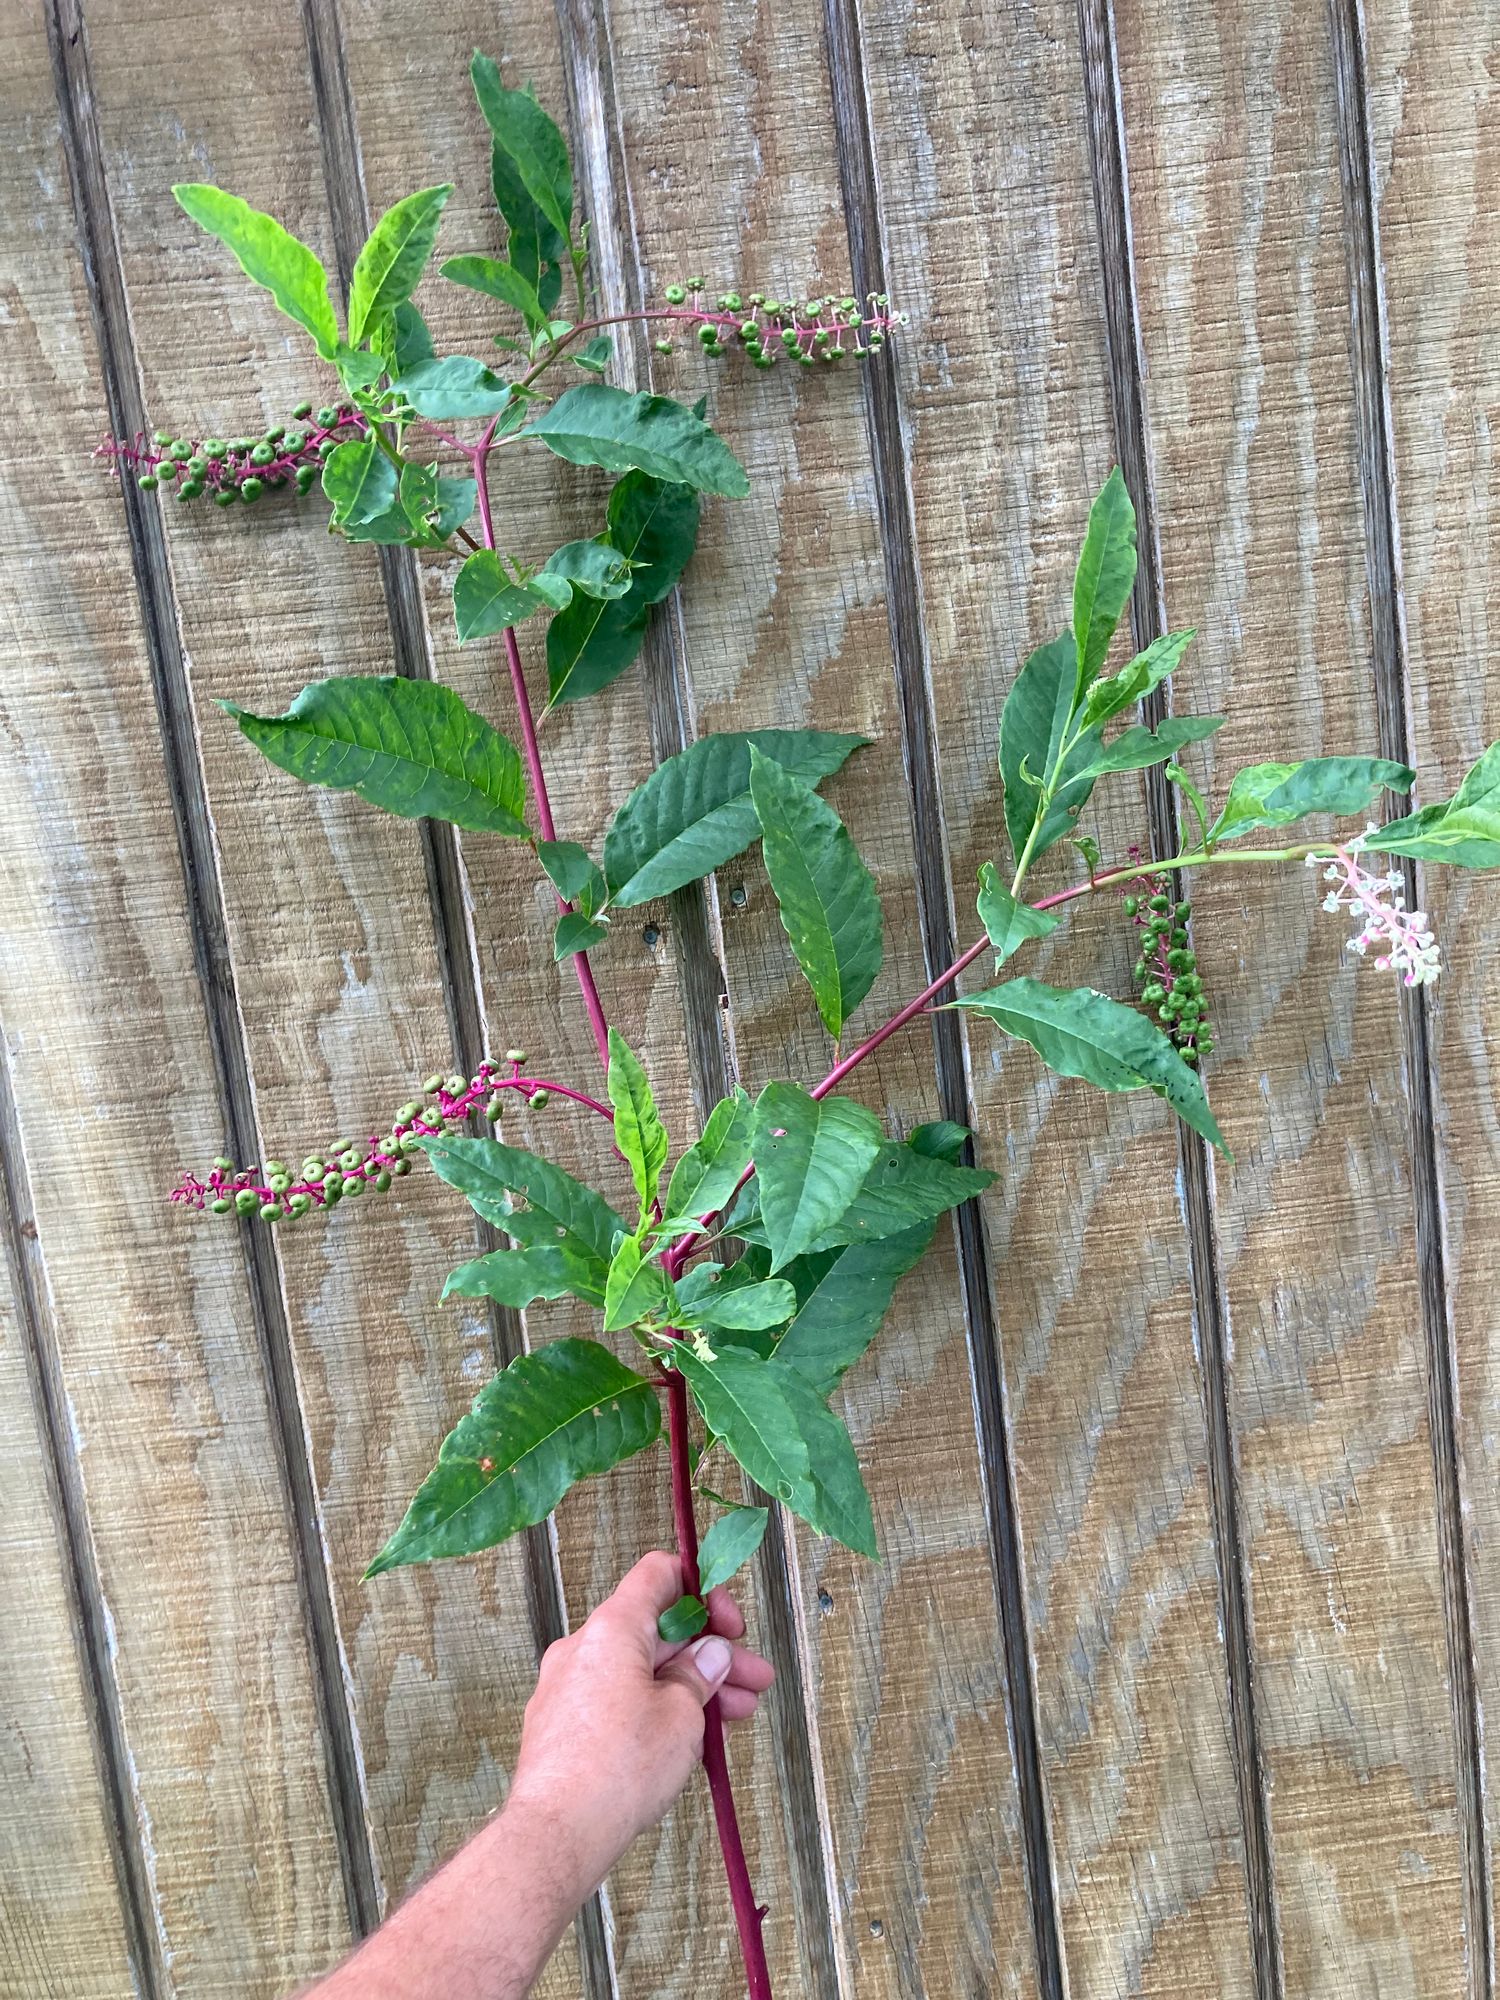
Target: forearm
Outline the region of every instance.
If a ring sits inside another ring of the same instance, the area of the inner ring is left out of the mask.
[[[595,1887],[588,1859],[577,1853],[565,1825],[531,1801],[515,1798],[428,1881],[422,1885],[352,1957],[305,1996],[305,2000],[472,2000],[524,2000],[580,1905]]]

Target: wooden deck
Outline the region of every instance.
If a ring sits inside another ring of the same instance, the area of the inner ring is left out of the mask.
[[[89,457],[100,437],[152,424],[260,425],[320,386],[269,305],[173,205],[170,182],[211,178],[275,212],[347,273],[371,215],[413,187],[456,178],[444,246],[493,249],[486,148],[463,75],[476,44],[569,116],[604,298],[628,307],[690,270],[771,290],[887,287],[913,322],[864,379],[709,374],[715,419],[751,467],[752,498],[711,508],[688,590],[633,674],[547,730],[561,823],[584,841],[656,758],[705,729],[805,722],[877,739],[831,792],[880,878],[889,946],[870,1021],[971,934],[974,871],[1001,843],[995,721],[1019,659],[1063,622],[1087,497],[1119,458],[1143,520],[1136,631],[1200,627],[1179,700],[1230,714],[1209,765],[1342,750],[1408,755],[1437,797],[1500,730],[1494,603],[1500,564],[1500,16],[1487,0],[846,0],[739,7],[716,0],[252,0],[12,0],[0,15],[6,670],[0,685],[0,1134],[8,1279],[0,1296],[0,1992],[14,2000],[271,2000],[319,1970],[499,1802],[538,1649],[668,1529],[660,1492],[637,1464],[492,1560],[358,1581],[449,1426],[519,1330],[436,1296],[473,1239],[455,1198],[423,1176],[387,1212],[245,1239],[164,1203],[180,1166],[297,1149],[338,1124],[371,1130],[428,1070],[519,1038],[582,1080],[593,1055],[524,856],[291,785],[241,743],[214,697],[270,712],[324,671],[435,673],[504,721],[493,657],[455,647],[439,578],[330,540],[291,505],[229,519],[121,490]],[[818,1999],[1492,2000],[1500,1774],[1483,1729],[1500,1704],[1500,1007],[1495,884],[1455,874],[1426,888],[1450,969],[1427,1003],[1350,964],[1302,875],[1195,884],[1199,953],[1220,1028],[1210,1087],[1236,1161],[1211,1163],[1150,1098],[1104,1100],[947,1015],[884,1048],[860,1090],[895,1121],[963,1116],[1002,1179],[914,1279],[846,1403],[873,1489],[883,1568],[778,1526],[750,1592],[779,1693],[736,1759],[780,1994]],[[620,926],[599,972],[680,1133],[726,1081],[824,1068],[757,860]],[[697,1794],[629,1856],[543,1981],[546,2000],[734,2000],[731,1925],[705,1799]],[[542,551],[592,518],[595,485],[546,465],[504,498],[517,545]],[[1125,991],[1132,947],[1116,911],[1090,908],[1054,948],[1049,977]],[[1120,784],[1100,816],[1106,854],[1163,829],[1161,797]],[[434,283],[423,299],[459,348],[488,334],[480,302]],[[658,364],[659,385],[696,394],[697,354]]]

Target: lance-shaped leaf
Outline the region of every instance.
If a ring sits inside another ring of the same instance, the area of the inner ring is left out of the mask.
[[[751,1158],[753,1108],[744,1090],[736,1089],[732,1095],[714,1106],[699,1139],[680,1156],[671,1175],[665,1205],[667,1218],[697,1217],[717,1211],[732,1196]]]
[[[659,1116],[650,1084],[641,1063],[617,1030],[611,1027],[608,1034],[609,1061],[607,1083],[609,1099],[614,1109],[614,1142],[629,1166],[644,1218],[656,1199],[669,1148],[667,1134]]]
[[[986,992],[964,997],[954,1003],[985,1015],[1014,1037],[1027,1041],[1051,1068],[1063,1075],[1080,1077],[1111,1092],[1148,1088],[1163,1098],[1182,1119],[1227,1154],[1228,1148],[1210,1109],[1201,1079],[1182,1059],[1168,1037],[1139,1012],[1089,988],[1061,989],[1021,976]]]
[[[548,1160],[495,1140],[443,1135],[421,1142],[438,1176],[464,1194],[478,1213],[522,1244],[556,1246],[569,1256],[604,1273],[612,1260],[616,1239],[627,1232],[625,1222],[603,1198]],[[526,1206],[516,1206],[515,1195],[522,1198]]]
[[[660,1412],[655,1386],[626,1367],[602,1345],[586,1340],[564,1339],[520,1356],[482,1389],[471,1411],[443,1441],[436,1465],[413,1500],[399,1529],[367,1569],[367,1578],[409,1563],[475,1553],[495,1546],[523,1528],[541,1523],[576,1481],[608,1471],[652,1443],[660,1432]]]
[[[563,579],[539,574],[518,582],[508,574],[494,551],[486,548],[470,553],[455,579],[453,594],[455,621],[460,643],[477,638],[493,636],[539,612],[557,609],[559,598],[564,605],[571,595],[571,586]]]
[[[569,253],[568,233],[560,231],[543,213],[528,192],[512,156],[497,138],[492,141],[491,183],[496,203],[508,226],[508,260],[535,289],[542,311],[550,314],[560,298],[562,274],[560,265]],[[484,94],[476,74],[476,91],[483,110]]]
[[[759,1189],[762,1222],[771,1251],[773,1272],[803,1252],[838,1221],[853,1200],[881,1148],[882,1132],[874,1113],[852,1100],[832,1095],[817,1101],[797,1083],[771,1082],[756,1101],[752,1139]]]
[[[1366,844],[1383,852],[1469,868],[1500,867],[1500,743],[1490,745],[1462,781],[1452,799],[1427,806],[1401,820],[1389,822]]]
[[[1385,759],[1353,756],[1309,759],[1295,764],[1266,763],[1243,768],[1233,779],[1225,806],[1209,833],[1214,844],[1258,828],[1288,825],[1315,812],[1343,816],[1365,812],[1383,788],[1405,793],[1416,779],[1410,767]]]
[[[567,911],[559,917],[554,932],[554,961],[560,962],[580,952],[591,950],[608,937],[608,926],[605,922],[593,920],[580,911]]]
[[[670,1298],[666,1280],[659,1265],[645,1257],[640,1239],[625,1235],[618,1245],[609,1268],[604,1299],[604,1325],[606,1331],[613,1332],[635,1324],[649,1315],[664,1315],[669,1308]]]
[[[441,267],[441,275],[453,282],[505,303],[521,314],[529,328],[538,332],[546,328],[550,317],[538,298],[533,279],[510,263],[479,255],[466,255],[447,260]]]
[[[450,184],[417,191],[394,204],[378,221],[359,254],[352,275],[349,300],[349,342],[359,344],[379,316],[391,312],[410,297],[422,275],[435,244],[443,208],[453,188]]]
[[[540,1242],[530,1246],[496,1251],[457,1267],[447,1278],[441,1296],[487,1297],[515,1309],[523,1309],[537,1299],[549,1300],[570,1294],[598,1307],[604,1302],[607,1267],[601,1259],[580,1256],[576,1248],[557,1243]]]
[[[471,831],[526,837],[524,781],[518,752],[512,744],[443,684],[394,676],[354,676],[317,681],[301,691],[283,716],[266,719],[228,702],[220,704],[246,735],[272,762],[308,783],[355,791],[375,805],[400,816],[437,818]]]
[[[332,361],[339,347],[338,327],[325,269],[314,253],[273,218],[211,184],[178,184],[171,190],[187,214],[229,248],[251,280],[269,291],[279,309],[313,336],[319,355]]]
[[[1226,718],[1219,716],[1166,717],[1155,731],[1139,726],[1130,727],[1094,753],[1086,771],[1080,774],[1091,782],[1100,775],[1143,769],[1173,759],[1186,745],[1204,740],[1222,727]]]
[[[653,607],[669,595],[694,551],[702,503],[693,488],[632,471],[613,486],[608,503],[605,532],[599,543],[613,557],[629,561],[628,589],[616,600],[577,596],[548,628],[547,651],[550,706],[577,700],[602,689],[627,669],[640,652]]]
[[[566,841],[540,841],[536,848],[538,858],[558,894],[568,901],[577,904],[588,915],[604,902],[606,892],[602,873],[587,851],[577,843]]]
[[[1133,589],[1137,563],[1135,514],[1120,467],[1116,466],[1093,504],[1075,576],[1073,618],[1076,658],[1075,703],[1081,700],[1105,661],[1114,632]]]
[[[630,393],[597,381],[570,387],[519,434],[535,438],[560,457],[574,464],[599,466],[616,473],[637,469],[655,478],[730,497],[743,497],[750,488],[743,466],[713,430],[691,410],[669,398],[644,392]]]
[[[704,1288],[690,1306],[692,1324],[729,1331],[764,1331],[783,1325],[792,1318],[797,1309],[796,1293],[791,1285],[782,1279],[768,1279],[739,1285],[727,1284]]]
[[[812,989],[824,1026],[835,1039],[878,975],[882,959],[882,914],[875,884],[838,815],[809,785],[750,745],[751,796],[762,831],[765,862],[786,934],[798,963]]]
[[[757,1506],[738,1506],[717,1517],[703,1537],[699,1552],[700,1591],[704,1597],[713,1589],[724,1585],[754,1556],[763,1540],[769,1517],[769,1509]]]
[[[476,51],[471,63],[471,78],[479,104],[496,144],[511,160],[528,196],[564,241],[570,237],[573,202],[572,178],[566,142],[557,126],[529,92],[504,88],[498,68],[492,59]]]
[[[1039,817],[1043,820],[1031,848],[1032,861],[1068,832],[1092,788],[1093,777],[1084,775],[1102,740],[1097,726],[1085,732],[1062,759],[1061,755],[1075,707],[1076,648],[1071,634],[1065,634],[1030,654],[1008,695],[1002,713],[999,747],[1006,825],[1018,864]],[[1054,790],[1051,802],[1043,815],[1042,786],[1050,781]]]
[[[1087,726],[1103,722],[1143,700],[1175,670],[1195,635],[1194,628],[1165,634],[1154,641],[1112,677],[1095,680],[1089,688],[1081,714],[1081,721]]]
[[[911,1143],[884,1141],[847,1209],[812,1245],[818,1250],[899,1233],[973,1199],[991,1185],[997,1176],[989,1170],[964,1166],[940,1156],[924,1153]]]
[[[750,747],[812,784],[836,771],[865,738],[811,730],[789,731],[730,732],[703,738],[663,763],[620,807],[606,835],[603,863],[613,905],[629,907],[663,895],[705,875],[742,851],[759,835],[760,827],[750,790]]]
[[[487,418],[505,412],[513,399],[512,387],[476,358],[453,355],[419,361],[401,376],[397,387],[418,415],[429,421],[456,421]]]
[[[806,1260],[821,1267],[777,1347],[778,1360],[795,1368],[825,1397],[870,1346],[891,1303],[898,1282],[923,1257],[937,1229],[934,1219],[880,1240],[855,1242],[831,1257]],[[787,1274],[795,1282],[798,1272],[794,1265]]]
[[[984,862],[979,871],[978,913],[996,953],[996,970],[1025,943],[1045,936],[1058,927],[1060,919],[1050,912],[1037,910],[1018,900],[1004,883],[993,863]]]

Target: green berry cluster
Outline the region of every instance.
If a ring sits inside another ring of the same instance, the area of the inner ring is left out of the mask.
[[[257,434],[228,438],[191,439],[158,429],[149,440],[140,435],[129,445],[108,444],[100,450],[131,475],[143,491],[171,490],[183,504],[204,497],[221,506],[255,503],[266,493],[289,489],[305,495],[319,480],[322,464],[339,443],[362,433],[366,420],[349,404],[316,408],[308,401],[296,406],[289,423],[274,425]]]
[[[880,350],[904,316],[890,314],[887,294],[872,294],[863,306],[853,295],[786,299],[730,290],[717,294],[711,306],[703,297],[707,281],[700,275],[665,287],[666,316],[693,328],[703,353],[716,358],[736,349],[745,353],[755,367],[769,370],[780,357],[808,367],[850,358],[863,359]],[[669,334],[655,340],[657,351],[669,355],[676,345]]]
[[[1213,1050],[1214,1041],[1205,1003],[1203,984],[1189,932],[1190,902],[1174,899],[1171,879],[1164,871],[1141,875],[1124,898],[1124,908],[1137,930],[1140,949],[1132,971],[1142,1004],[1153,1010],[1185,1062],[1194,1067]]]

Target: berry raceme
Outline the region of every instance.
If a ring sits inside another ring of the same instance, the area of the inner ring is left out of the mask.
[[[1213,1050],[1214,1042],[1204,1002],[1203,985],[1187,927],[1191,912],[1190,903],[1174,899],[1172,879],[1168,873],[1143,870],[1127,887],[1123,905],[1138,934],[1140,950],[1132,972],[1143,1004],[1152,1009],[1185,1062],[1194,1067]]]
[[[202,497],[222,506],[255,502],[265,493],[292,488],[305,495],[319,479],[323,462],[338,444],[365,433],[366,418],[348,403],[317,408],[306,402],[297,406],[289,423],[276,425],[252,437],[190,439],[158,430],[148,439],[143,432],[130,442],[106,441],[97,451],[145,490],[171,489],[184,504]]]
[[[216,1159],[206,1179],[185,1173],[170,1199],[195,1209],[273,1222],[291,1220],[371,1191],[385,1193],[394,1181],[407,1175],[423,1140],[463,1126],[475,1112],[492,1122],[500,1118],[506,1092],[520,1093],[535,1107],[543,1107],[554,1094],[570,1098],[609,1118],[608,1106],[556,1082],[523,1074],[525,1050],[506,1050],[503,1066],[486,1058],[472,1077],[433,1074],[423,1085],[423,1100],[414,1099],[399,1107],[387,1131],[362,1142],[340,1137],[304,1159],[295,1173],[280,1159],[239,1167],[227,1156]]]
[[[716,358],[738,348],[759,369],[769,369],[781,358],[803,366],[865,358],[878,351],[908,316],[890,312],[888,295],[871,293],[863,304],[851,295],[807,298],[799,301],[730,289],[707,300],[702,276],[665,287],[666,312],[655,311],[650,317],[675,320],[694,332],[702,352]],[[655,340],[657,351],[671,354],[676,343],[669,334]]]

